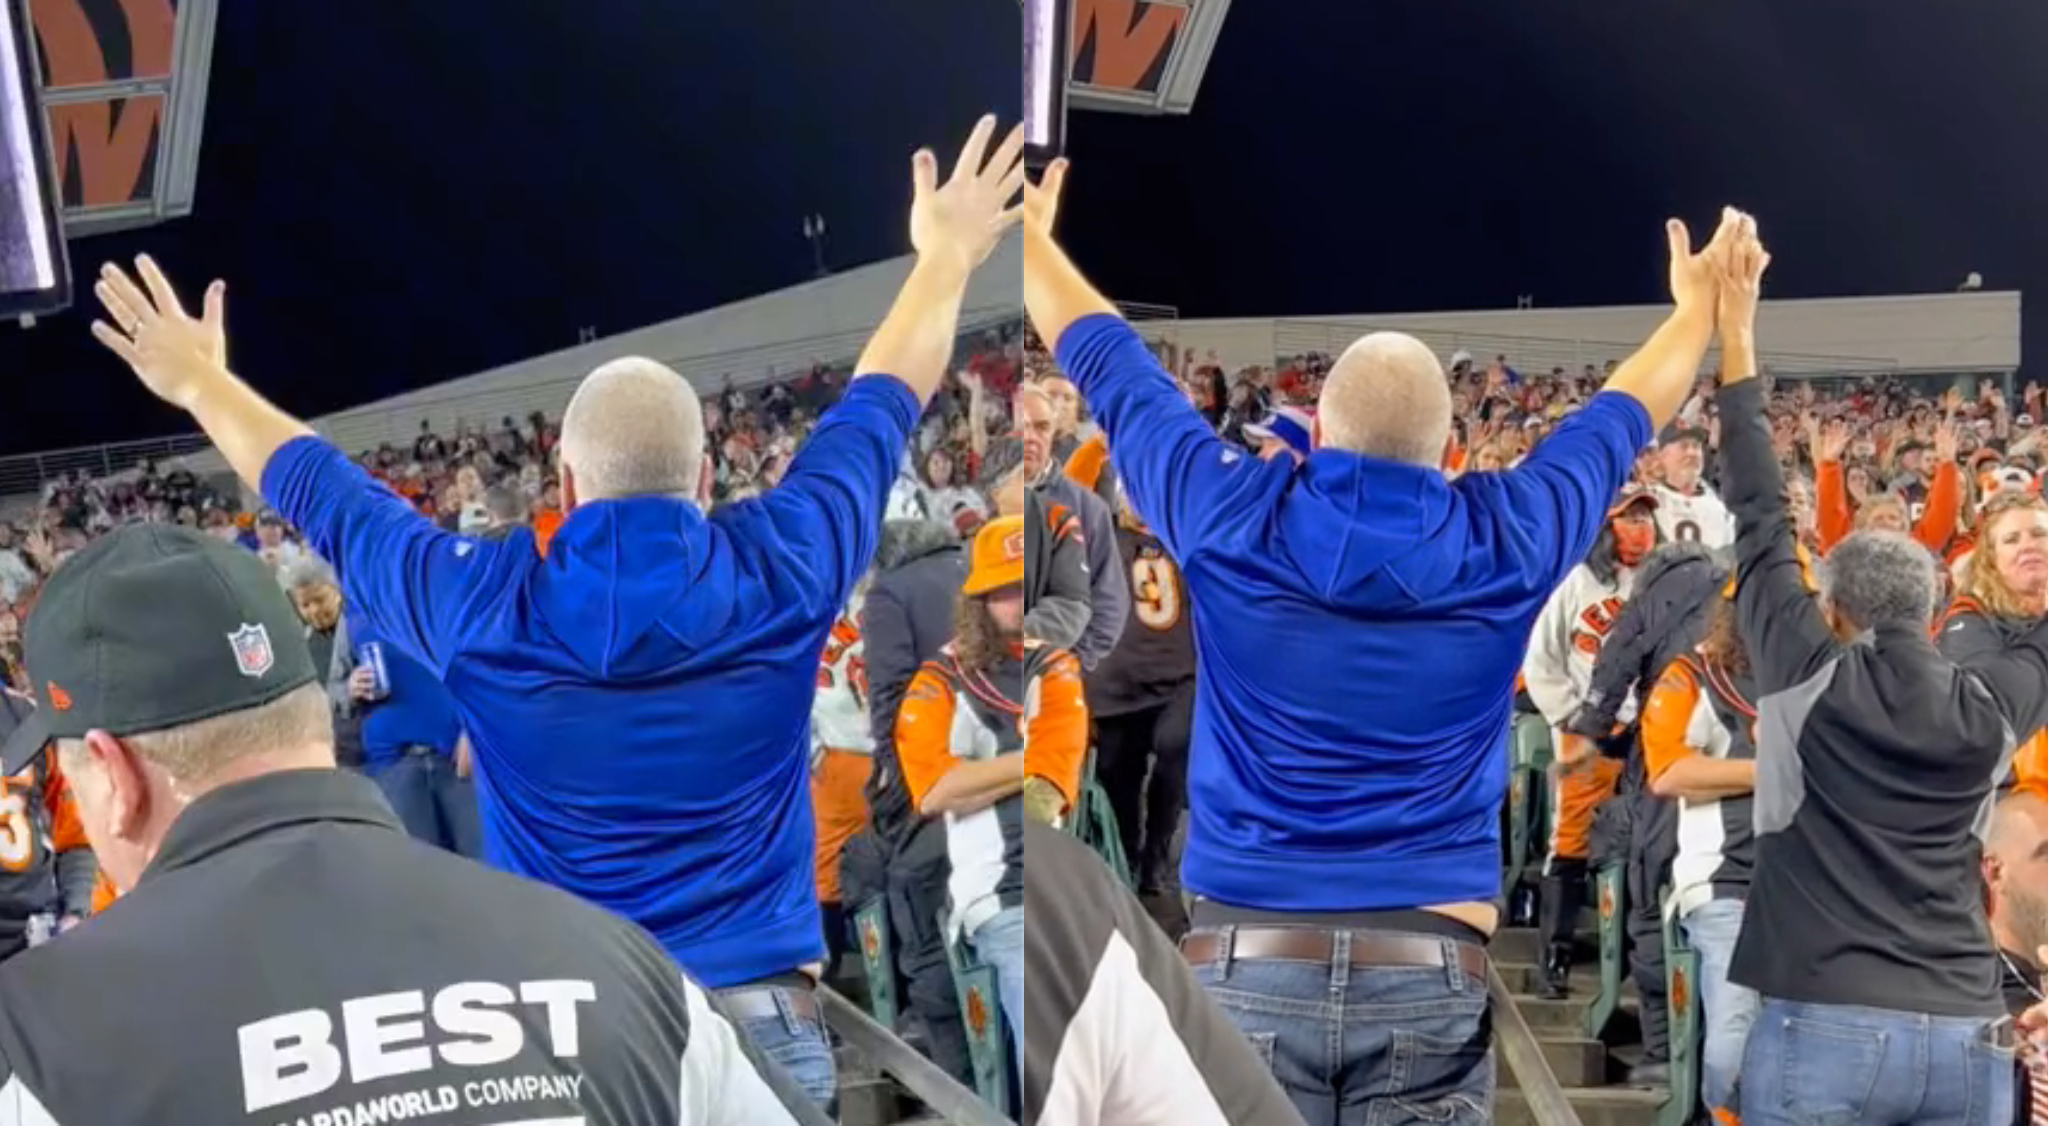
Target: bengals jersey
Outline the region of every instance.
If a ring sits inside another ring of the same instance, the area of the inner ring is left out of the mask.
[[[1158,537],[1127,511],[1118,518],[1116,533],[1120,562],[1126,568],[1131,596],[1128,622],[1112,651],[1089,673],[1086,685],[1088,709],[1092,716],[1122,715],[1169,702],[1196,675],[1187,590],[1177,566]]]
[[[873,748],[868,707],[868,691],[863,641],[859,626],[860,605],[858,598],[845,609],[833,625],[821,657],[811,715],[811,741],[814,756],[826,749],[872,754]]]
[[[69,789],[51,753],[44,753],[16,776],[0,778],[0,958],[8,957],[31,945],[31,926],[46,926],[60,916],[89,914],[97,871]]]
[[[1699,543],[1712,550],[1732,547],[1736,534],[1734,518],[1722,500],[1710,486],[1700,482],[1692,493],[1681,492],[1655,483],[1649,488],[1658,501],[1654,514],[1662,541]]]
[[[1553,728],[1561,727],[1587,698],[1597,657],[1631,592],[1635,573],[1633,568],[1619,568],[1613,581],[1605,581],[1583,562],[1572,569],[1538,616],[1522,668],[1523,682],[1533,702]],[[1636,704],[1631,695],[1616,718],[1623,724],[1633,721]]]

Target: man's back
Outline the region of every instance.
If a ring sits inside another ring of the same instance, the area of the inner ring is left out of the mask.
[[[292,771],[241,783],[202,798],[181,817],[137,887],[88,924],[0,970],[0,1122],[289,1122],[306,1120],[395,1121],[428,1115],[451,1124],[556,1119],[620,1124],[789,1122],[786,1111],[740,1054],[735,1036],[642,931],[558,891],[463,860],[405,836],[366,781],[337,771]],[[7,1117],[32,1100],[50,1117]]]
[[[1586,552],[1650,428],[1642,405],[1621,394],[1602,394],[1560,426],[1516,471],[1445,478],[1440,471],[1321,449],[1297,469],[1287,458],[1261,462],[1227,447],[1198,421],[1128,327],[1106,318],[1078,323],[1058,342],[1062,369],[1078,376],[1112,440],[1110,448],[1136,507],[1180,564],[1194,608],[1198,668],[1184,881],[1189,890],[1227,904],[1285,912],[1401,908],[1491,899],[1499,892],[1498,811],[1507,786],[1503,743],[1514,677],[1535,618],[1556,583]],[[1119,379],[1094,378],[1114,366]]]
[[[807,786],[808,722],[818,659],[830,627],[874,551],[885,494],[918,405],[902,382],[877,376],[859,381],[823,419],[777,489],[706,516],[683,498],[643,497],[583,504],[568,516],[542,558],[523,528],[494,543],[437,533],[328,446],[305,438],[282,447],[265,471],[265,489],[336,565],[347,595],[385,636],[441,674],[458,704],[476,756],[487,860],[578,894],[647,927],[677,960],[711,986],[732,986],[791,971],[825,953],[810,866],[813,838]]]

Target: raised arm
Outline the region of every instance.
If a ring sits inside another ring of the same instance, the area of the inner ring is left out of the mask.
[[[1779,692],[1803,681],[1835,652],[1837,644],[1815,601],[1808,561],[1797,543],[1784,496],[1784,483],[1772,444],[1756,362],[1754,323],[1760,277],[1770,258],[1756,238],[1754,220],[1744,215],[1725,259],[1720,318],[1722,361],[1720,408],[1724,491],[1737,523],[1737,615],[1761,693]]]
[[[457,632],[474,617],[475,600],[504,588],[494,566],[502,555],[499,544],[462,541],[438,529],[302,423],[276,408],[227,369],[223,322],[224,286],[216,281],[207,291],[201,318],[190,316],[157,265],[145,255],[135,263],[141,286],[115,266],[107,265],[94,289],[113,322],[95,321],[93,335],[129,364],[152,392],[191,413],[244,482],[264,495],[338,571],[348,603],[361,607],[378,631],[438,672],[446,665]]]
[[[1208,521],[1225,522],[1223,497],[1232,484],[1249,481],[1264,465],[1228,448],[1191,404],[1142,339],[1109,302],[1083,278],[1051,233],[1067,166],[1063,159],[1050,166],[1040,184],[1025,187],[1024,289],[1026,310],[1042,339],[1054,350],[1062,370],[1073,380],[1103,430],[1113,462],[1128,491],[1132,508],[1154,529],[1176,557],[1187,558]]]
[[[990,159],[988,149],[998,121],[992,114],[981,118],[961,152],[949,180],[939,185],[936,156],[928,149],[918,150],[913,159],[914,198],[909,229],[918,258],[893,305],[861,355],[856,376],[886,372],[906,383],[922,407],[939,388],[956,343],[959,314],[970,274],[988,258],[1004,231],[1017,222],[1021,210],[1006,206],[1023,184],[1024,129],[1014,127]]]
[[[1676,414],[1692,392],[1699,368],[1713,334],[1719,281],[1714,265],[1715,256],[1730,236],[1737,212],[1725,208],[1719,229],[1705,250],[1694,254],[1686,225],[1675,218],[1666,222],[1670,259],[1668,275],[1674,309],[1649,339],[1608,378],[1602,390],[1622,393],[1640,402],[1650,416],[1653,432],[1662,429]]]

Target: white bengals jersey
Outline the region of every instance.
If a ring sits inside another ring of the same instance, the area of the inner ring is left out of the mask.
[[[1548,601],[1536,621],[1522,667],[1525,686],[1537,708],[1553,728],[1563,725],[1586,699],[1598,654],[1632,591],[1635,569],[1620,569],[1614,582],[1602,582],[1590,567],[1583,563],[1574,567]],[[1618,718],[1623,724],[1633,719],[1636,704],[1631,696]]]
[[[1683,493],[1659,484],[1653,484],[1650,489],[1658,501],[1655,517],[1662,539],[1667,542],[1696,542],[1710,549],[1722,549],[1732,545],[1736,535],[1734,518],[1722,500],[1712,488],[1701,482],[1693,493]]]
[[[864,656],[864,642],[859,627],[859,601],[850,604],[835,621],[820,660],[811,717],[811,738],[814,755],[826,749],[872,754],[873,747],[868,710],[868,690]]]

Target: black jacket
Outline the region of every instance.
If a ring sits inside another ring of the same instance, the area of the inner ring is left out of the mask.
[[[1046,501],[1057,504],[1079,517],[1090,585],[1090,616],[1084,633],[1072,651],[1085,670],[1092,670],[1103,657],[1113,650],[1127,622],[1130,609],[1129,581],[1116,548],[1114,514],[1100,498],[1055,470],[1033,488]]]
[[[540,1118],[635,1126],[658,1122],[747,1126],[795,1121],[727,1024],[642,929],[555,889],[481,866],[409,837],[373,783],[348,771],[308,770],[270,774],[204,794],[180,815],[133,891],[76,929],[0,965],[0,1119],[74,1126],[126,1123],[271,1123],[343,1117],[358,1122],[419,1119],[458,1126]]]
[[[1994,788],[2022,734],[2048,724],[2048,625],[2015,637],[2006,649],[1962,668],[1936,652],[1926,621],[1883,622],[1847,642],[1837,638],[1818,607],[1786,508],[1758,381],[1727,385],[1720,394],[1726,498],[1738,521],[1736,612],[1758,692],[1755,870],[1729,980],[1786,1001],[1878,1007],[1918,1014],[1990,1018],[2003,1014],[1998,963],[1984,918],[1980,830]],[[1934,560],[1927,559],[1927,582],[1934,583]]]
[[[1679,542],[1660,545],[1645,558],[1635,580],[1634,592],[1622,609],[1597,658],[1586,699],[1566,724],[1566,730],[1595,739],[1609,735],[1626,700],[1633,692],[1640,708],[1668,662],[1695,646],[1704,637],[1709,599],[1727,579],[1728,567],[1700,544]]]
[[[893,734],[897,713],[915,672],[952,638],[954,600],[967,575],[967,557],[952,528],[936,522],[892,521],[885,524],[878,544],[874,577],[863,602],[861,626],[869,688],[870,727],[875,746],[866,795],[877,834],[885,841],[896,841],[913,816],[894,753]]]

